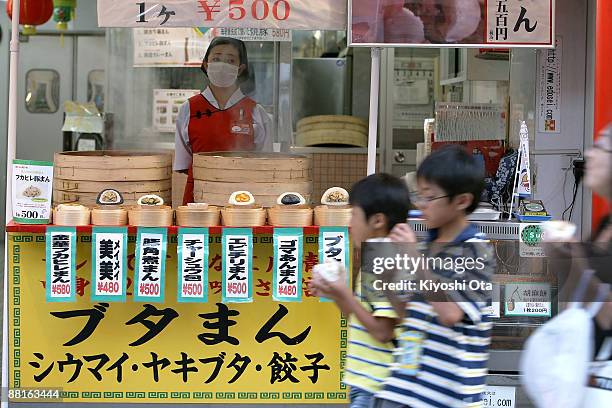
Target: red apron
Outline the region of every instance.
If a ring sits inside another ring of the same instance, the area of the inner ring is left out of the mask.
[[[188,129],[188,135],[192,153],[223,151],[250,151],[255,150],[253,122],[253,111],[256,105],[252,99],[245,97],[233,106],[225,110],[216,109],[201,93],[189,98],[190,115]],[[191,164],[188,170],[188,177],[183,199],[183,205],[194,201],[193,192],[194,188],[193,167]]]

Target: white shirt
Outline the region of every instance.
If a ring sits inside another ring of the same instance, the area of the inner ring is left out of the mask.
[[[178,115],[176,124],[175,145],[175,158],[173,167],[175,171],[186,170],[191,166],[193,153],[190,145],[188,132],[190,115],[190,110],[189,101],[185,101],[181,106]],[[272,120],[270,116],[261,105],[257,104],[252,112],[254,133],[254,140],[256,151],[272,152]],[[224,109],[228,109],[235,105],[243,99],[244,95],[239,88],[230,98]],[[220,109],[219,104],[209,87],[202,92],[203,97],[212,105],[217,109]]]

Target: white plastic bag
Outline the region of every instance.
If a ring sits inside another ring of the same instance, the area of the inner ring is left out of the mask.
[[[592,320],[601,306],[601,301],[607,294],[609,290],[608,285],[600,285],[598,299],[587,308],[582,308],[582,303],[573,302],[570,307],[545,324],[534,332],[527,341],[521,357],[520,368],[523,375],[523,385],[528,395],[538,408],[576,408],[581,407],[585,396],[590,364],[593,356],[593,324]],[[583,298],[588,283],[594,272],[585,270],[575,296],[579,299]]]

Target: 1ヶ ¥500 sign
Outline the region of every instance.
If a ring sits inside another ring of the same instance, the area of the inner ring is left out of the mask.
[[[98,0],[98,23],[100,27],[230,27],[295,29],[308,30],[345,30],[347,21],[346,0],[166,0],[162,2],[150,0],[133,1],[123,0]]]

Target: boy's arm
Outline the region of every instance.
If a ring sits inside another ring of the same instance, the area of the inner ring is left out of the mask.
[[[310,284],[310,290],[317,296],[323,296],[334,300],[343,315],[348,316],[353,313],[355,316],[375,340],[383,343],[391,341],[394,337],[394,329],[397,323],[395,315],[392,310],[379,311],[374,313],[382,314],[382,316],[375,316],[369,311],[365,309],[349,288],[344,283],[345,279],[342,275],[336,282],[328,282],[315,274]]]
[[[374,339],[382,343],[387,343],[394,339],[394,330],[398,320],[390,316],[388,317],[379,317],[375,316],[369,311],[364,308],[357,298],[351,295],[352,296],[342,296],[335,299],[336,303],[342,312],[346,316],[353,314],[366,329]]]

